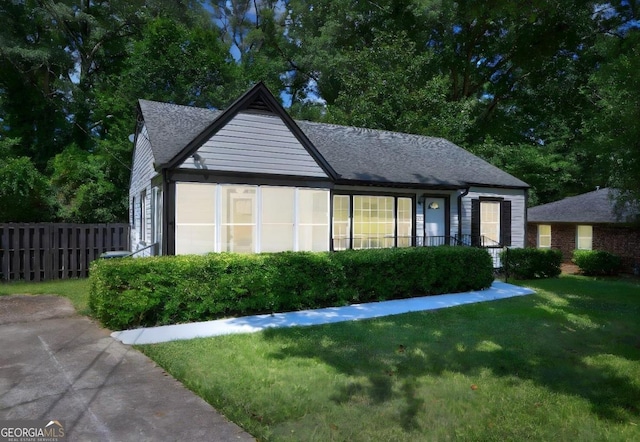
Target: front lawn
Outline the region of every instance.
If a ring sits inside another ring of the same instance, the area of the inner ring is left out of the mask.
[[[305,328],[279,329],[257,333],[144,346],[140,349],[233,421],[261,440],[360,440],[364,441],[417,440],[581,440],[640,440],[640,285],[627,282],[601,281],[580,277],[563,277],[558,279],[525,282],[538,292],[534,295],[440,310],[378,319]]]

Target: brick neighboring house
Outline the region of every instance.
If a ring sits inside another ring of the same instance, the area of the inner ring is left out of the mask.
[[[575,249],[602,250],[621,256],[625,272],[640,272],[640,225],[637,220],[638,214],[629,211],[618,218],[614,212],[613,190],[607,188],[597,190],[543,205],[528,208],[527,245],[531,247],[558,249],[562,251],[564,262],[570,262]]]

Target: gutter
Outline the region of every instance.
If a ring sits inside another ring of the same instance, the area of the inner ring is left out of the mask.
[[[458,221],[458,237],[461,238],[462,236],[462,198],[466,196],[469,192],[470,191],[470,187],[469,187],[462,189],[463,191],[457,198]]]

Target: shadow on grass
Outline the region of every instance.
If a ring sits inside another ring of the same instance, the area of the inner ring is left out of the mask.
[[[540,293],[526,297],[367,321],[361,321],[309,328],[295,333],[285,329],[273,329],[263,332],[267,339],[285,339],[289,345],[270,356],[276,359],[293,357],[319,359],[354,379],[350,384],[337,387],[331,399],[343,404],[362,396],[374,404],[399,399],[403,405],[400,414],[401,423],[406,430],[417,428],[416,414],[424,402],[417,392],[421,377],[455,373],[473,377],[489,369],[493,376],[513,381],[526,380],[556,392],[581,397],[589,401],[593,410],[599,417],[617,422],[629,419],[640,412],[640,391],[634,378],[615,364],[640,360],[640,293],[637,287],[572,278],[527,283]]]

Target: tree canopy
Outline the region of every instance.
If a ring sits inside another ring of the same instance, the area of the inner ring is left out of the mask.
[[[0,100],[1,200],[20,200],[20,209],[0,211],[0,220],[55,220],[97,222],[127,220],[127,199],[132,145],[127,139],[134,125],[138,97],[189,105],[223,108],[256,81],[264,81],[297,118],[446,137],[532,185],[530,204],[544,203],[605,185],[623,189],[621,203],[640,199],[640,76],[640,41],[639,0],[621,0],[609,3],[582,0],[513,2],[509,0],[384,0],[374,1],[334,0],[153,0],[21,0],[0,3]]]

